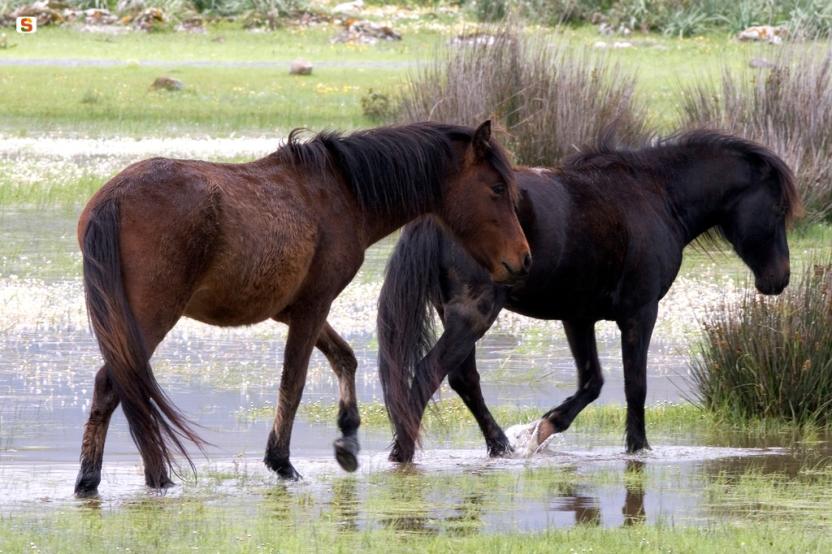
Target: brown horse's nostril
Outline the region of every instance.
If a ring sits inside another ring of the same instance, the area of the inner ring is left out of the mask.
[[[528,273],[531,267],[532,262],[532,258],[530,253],[527,252],[524,257],[523,259],[522,266],[523,270]]]

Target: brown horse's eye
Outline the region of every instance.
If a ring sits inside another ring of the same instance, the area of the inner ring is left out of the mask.
[[[506,185],[501,183],[493,186],[492,187],[492,191],[495,195],[500,196],[504,195],[506,191]]]

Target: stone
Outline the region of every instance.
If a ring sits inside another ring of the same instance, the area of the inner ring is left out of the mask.
[[[292,75],[311,75],[313,70],[313,66],[311,62],[302,59],[298,59],[291,62],[289,73]]]

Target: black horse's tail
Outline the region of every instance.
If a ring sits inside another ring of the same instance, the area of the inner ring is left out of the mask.
[[[380,294],[378,315],[379,359],[379,370],[387,411],[397,437],[406,437],[418,442],[420,420],[410,401],[412,385],[424,377],[415,375],[417,363],[431,350],[434,337],[432,302],[438,302],[440,291],[440,262],[443,231],[431,217],[427,217],[406,226],[387,265],[385,280]]]
[[[124,285],[120,255],[120,242],[119,207],[115,198],[104,201],[93,210],[83,237],[83,269],[86,303],[89,319],[103,356],[109,377],[127,419],[131,435],[145,462],[145,472],[152,479],[166,474],[165,469],[173,469],[171,450],[181,452],[193,470],[193,464],[180,439],[187,439],[201,447],[204,443],[189,427],[187,421],[160,388],[152,372],[142,333],[129,305]],[[152,465],[158,463],[159,467],[147,467],[148,463]],[[151,483],[160,487],[166,483]]]

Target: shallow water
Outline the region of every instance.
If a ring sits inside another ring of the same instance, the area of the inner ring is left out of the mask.
[[[707,482],[725,471],[740,472],[763,463],[781,468],[799,462],[796,453],[778,449],[740,448],[697,444],[692,437],[662,437],[650,454],[636,458],[624,455],[619,441],[567,433],[534,459],[488,460],[478,437],[451,441],[430,435],[412,474],[403,476],[386,461],[389,432],[362,430],[361,469],[349,478],[332,461],[331,442],[336,436],[335,426],[307,422],[301,412],[293,433],[293,460],[306,479],[300,484],[279,485],[259,461],[270,425],[268,418],[245,418],[246,413],[275,403],[286,327],[269,323],[243,329],[219,329],[183,319],[161,346],[152,361],[159,381],[185,413],[205,428],[201,433],[211,443],[206,458],[196,457],[201,480],[170,491],[168,497],[192,495],[209,500],[261,506],[274,501],[274,495],[313,495],[316,509],[347,505],[343,524],[356,528],[391,526],[417,532],[531,530],[584,523],[614,526],[641,521],[703,522],[712,519],[703,491]],[[82,428],[89,408],[93,375],[101,360],[87,326],[74,228],[78,210],[0,210],[3,240],[0,250],[0,515],[87,505],[71,498]],[[574,392],[574,367],[559,323],[533,321],[505,312],[478,346],[478,362],[486,400],[492,405],[537,406],[544,412]],[[651,352],[648,380],[648,403],[679,401],[693,393],[687,380],[688,345],[696,333],[697,319],[726,296],[737,294],[742,273],[733,266],[724,275],[707,259],[693,272],[681,276],[663,304]],[[381,391],[375,371],[375,307],[385,261],[395,241],[393,237],[371,248],[359,275],[333,306],[330,322],[351,343],[359,359],[357,383],[359,402],[381,401]],[[121,412],[117,411],[108,435],[100,505],[116,508],[154,495],[143,489],[141,467]],[[617,328],[605,323],[598,328],[599,349],[607,383],[599,403],[624,402]],[[323,356],[314,354],[303,400],[336,403],[338,386]],[[393,500],[402,493],[395,515],[376,512],[374,494]],[[638,487],[622,477],[639,471]],[[445,387],[439,396],[453,396]]]

